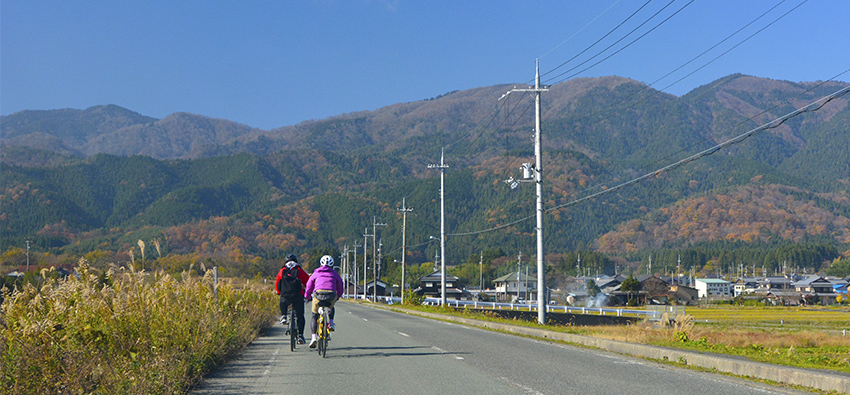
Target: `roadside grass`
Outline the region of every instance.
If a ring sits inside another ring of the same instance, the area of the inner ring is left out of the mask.
[[[39,289],[30,285],[5,296],[0,317],[0,392],[14,394],[116,394],[177,394],[186,392],[201,379],[202,375],[253,340],[261,330],[270,326],[276,315],[277,301],[273,294],[258,286],[219,283],[217,299],[214,295],[211,276],[200,277],[183,274],[179,280],[163,273],[111,271],[99,277],[82,261],[78,268],[81,277],[70,276],[64,280],[51,279],[43,272],[45,280]]]
[[[400,308],[484,320],[628,342],[744,357],[754,361],[805,368],[824,369],[850,373],[850,337],[844,336],[842,330],[850,327],[850,313],[836,308],[750,307],[725,306],[721,307],[687,307],[687,315],[658,323],[644,321],[633,325],[601,326],[560,326],[542,325],[535,322],[498,318],[491,311],[466,309],[458,310],[450,307],[405,305]]]

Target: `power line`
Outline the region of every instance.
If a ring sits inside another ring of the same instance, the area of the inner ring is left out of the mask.
[[[611,188],[573,201],[568,203],[556,206],[546,210],[547,212],[561,208],[567,207],[610,193],[628,186],[662,174],[666,172],[677,168],[706,156],[713,154],[723,148],[739,143],[752,136],[765,130],[777,128],[783,124],[789,119],[793,118],[803,113],[817,111],[827,103],[850,92],[850,85],[841,90],[817,100],[808,105],[749,131],[700,152],[657,170],[623,183]]]
[[[619,105],[642,93],[661,80],[671,75],[717,47],[742,31],[775,9],[787,0],[782,0],[756,18],[708,49],[677,68],[639,90],[620,100],[616,103],[606,108],[584,116],[578,119],[589,119],[600,114],[612,111],[622,111],[636,106],[643,103],[667,89],[696,73],[751,39],[771,26],[807,2],[808,0],[803,1],[793,8],[775,19],[757,31],[714,58],[678,80],[646,96],[641,99],[622,106]],[[652,163],[662,162],[668,158],[675,156],[709,140],[705,138],[703,141],[693,144],[656,161]],[[761,115],[777,107],[778,105],[766,110],[757,115]],[[710,93],[712,89],[706,89],[700,96]],[[795,96],[796,97],[812,90],[810,89]]]
[[[623,100],[624,101],[639,94],[647,89],[652,85],[680,70],[697,59],[703,56],[760,19],[786,1],[783,0],[755,19],[689,61],[648,85],[641,90]],[[687,75],[662,89],[662,91],[690,76],[725,55],[778,21],[807,2],[809,0],[805,0],[795,7],[726,51]],[[696,0],[692,0],[685,5],[656,25],[651,29],[605,58],[582,70],[579,74],[603,62],[644,37],[669,20]],[[579,65],[556,76],[552,79],[562,76],[568,72],[577,68],[603,53],[633,33],[654,18],[661,12],[674,2],[675,0],[669,3],[640,25],[622,38],[613,44]],[[505,228],[527,220],[534,216],[529,216],[510,223],[480,231],[446,234],[452,236],[457,236],[478,234]],[[461,136],[457,137],[456,141],[446,146],[450,147],[465,138],[479,129],[486,129],[490,127],[500,111],[508,106],[502,104],[493,114],[487,123],[483,128],[475,128],[470,132]],[[647,5],[645,4],[622,23],[612,30],[602,38],[581,52],[583,53],[594,46],[600,41],[609,35]],[[495,128],[501,127],[517,109],[522,98],[520,98],[507,116]],[[658,94],[659,91],[656,92],[626,107],[630,107],[639,104]],[[509,128],[513,128],[519,120],[531,107],[530,104],[512,124]],[[609,193],[613,190],[609,189],[593,195],[587,198],[592,198],[604,194]],[[547,74],[563,66],[576,58],[574,57],[546,73]],[[545,211],[548,211],[574,204],[578,202],[571,202]],[[483,130],[482,130],[473,141],[473,143],[478,141],[483,135]],[[779,106],[778,105],[757,115],[759,116]],[[565,79],[572,78],[575,74]],[[688,148],[678,151],[682,152]],[[546,53],[547,54],[553,51],[554,49]],[[703,142],[690,146],[692,147]],[[743,122],[735,126],[743,124]],[[708,141],[707,139],[702,142]],[[673,156],[674,154],[667,157]]]
[[[505,103],[499,105],[496,110],[490,113],[489,118],[486,124],[482,127],[476,127],[467,133],[460,135],[456,137],[454,142],[446,144],[443,148],[451,148],[455,144],[461,141],[469,136],[474,134],[477,130],[481,130],[478,135],[473,142],[477,141],[481,136],[484,130],[488,129],[493,122],[498,116],[503,109],[507,107],[507,102],[503,102]],[[510,113],[506,115],[506,119],[513,113],[518,105],[511,109]],[[498,129],[505,121],[504,120],[494,127],[494,129]],[[480,123],[477,125],[481,125]]]
[[[829,102],[850,92],[850,85],[832,94],[821,98],[803,107],[774,120],[712,147],[654,171],[602,191],[544,210],[548,212],[575,205],[616,191],[660,175],[668,171],[673,170],[703,157],[711,155],[724,148],[741,142],[752,136],[765,130],[777,128],[788,120],[804,113],[817,111]],[[486,233],[505,228],[525,221],[536,216],[531,215],[512,222],[483,230],[457,233],[449,233],[448,236],[465,236]],[[850,71],[849,69],[839,74],[840,76]]]
[[[748,122],[756,122],[755,119],[781,106],[781,103],[790,103],[790,101],[812,91],[828,82],[832,81],[849,71],[847,70],[827,80],[817,84],[797,94],[790,97],[785,100],[766,109],[751,117],[748,117],[728,129],[729,130],[733,130],[738,127],[743,125]],[[677,151],[665,157],[659,159],[643,167],[646,168],[686,151],[696,146],[705,143],[711,139],[707,138],[699,142],[692,144]]]
[[[477,133],[477,137],[469,144],[472,144],[478,140],[483,135],[483,131],[489,128],[502,110],[507,107],[504,103],[493,111],[487,123],[482,127],[477,127],[467,133],[455,137],[453,143],[444,144],[444,148],[451,148],[457,143],[471,135],[475,134],[480,129]],[[612,45],[601,51],[589,59],[577,66],[578,67],[590,60],[603,53],[630,35],[654,18],[676,0],[671,0],[670,2],[652,16]],[[583,51],[566,62],[544,74],[543,75],[550,73],[566,64],[594,46],[600,41],[612,33],[635,15],[653,0],[649,0],[629,17],[595,43],[590,46]],[[496,126],[493,128],[497,129],[503,125],[507,121],[517,108],[522,100],[528,93],[524,93],[522,97],[517,101],[517,105],[514,106],[502,121]],[[637,39],[639,39],[647,34],[671,18],[695,0],[691,0],[691,2],[682,7],[672,15],[654,27],[642,36]],[[529,105],[523,112],[524,115],[530,108]],[[636,40],[626,46],[627,47],[637,41]],[[576,68],[575,67],[567,71],[568,72]],[[515,125],[517,121],[515,121],[511,128]],[[609,9],[614,6],[612,5]],[[522,117],[520,116],[517,120]]]
[[[616,104],[606,109],[600,110],[595,113],[586,116],[583,118],[589,118],[596,115],[610,111],[630,108],[644,102],[650,98],[678,83],[694,74],[733,50],[755,36],[807,2],[809,0],[805,0],[791,10],[776,19],[755,33],[751,35],[720,55],[711,60],[687,75],[657,91],[633,103],[623,106],[615,108]],[[638,91],[618,102],[622,103],[640,94],[654,84],[680,70],[697,59],[703,56],[761,18],[787,0],[783,0],[763,14],[736,31],[702,53]],[[483,132],[491,127],[501,111],[508,106],[503,104],[491,113],[486,124],[479,123],[477,127],[468,132],[458,136],[454,136],[454,142],[445,145],[446,148],[452,148],[455,144],[472,135],[477,135],[469,145],[476,143],[483,136]],[[607,59],[631,45],[641,38],[667,21],[694,1],[693,0],[647,32],[613,54],[581,71],[583,72]],[[593,57],[582,63],[583,64],[604,52],[633,33],[636,30],[648,22],[674,2],[672,1],[635,29],[613,44]],[[493,128],[497,129],[506,123],[517,109],[522,99],[526,96],[524,94],[500,123]],[[647,2],[625,20],[603,37],[604,38],[609,35],[627,21],[648,4]],[[548,74],[568,63],[576,57],[574,57],[551,70],[542,75]],[[530,104],[517,119],[509,128],[512,128],[518,121],[531,107]],[[601,39],[585,49],[582,53],[586,51],[597,44]],[[565,72],[573,70],[581,65],[581,64]],[[553,78],[562,77],[563,73]],[[598,16],[594,20],[598,19],[604,12]],[[552,52],[554,49],[546,53]]]
[[[635,11],[628,17],[615,27],[592,44],[569,59],[558,66],[542,74],[541,77],[545,76],[564,66],[586,52],[613,33],[627,22],[644,8],[653,0],[648,0],[648,1]],[[668,5],[672,4],[672,0]],[[613,45],[611,46],[616,45],[616,41]],[[645,23],[649,21],[648,19],[647,21],[643,23]],[[621,40],[625,38],[624,36]],[[605,49],[611,48],[609,47]],[[598,56],[598,53],[597,55],[594,56]],[[653,17],[655,16],[654,14]],[[639,25],[638,28],[640,27]],[[628,36],[627,34],[626,37]]]
[[[578,30],[571,36],[566,39],[547,52],[542,55],[537,59],[542,58],[554,51],[564,44],[569,41],[573,38],[579,33],[589,26],[603,15],[613,8],[616,5],[621,1],[619,0],[615,2],[605,10],[588,23]],[[644,6],[650,2],[653,0],[649,0]]]
[[[530,215],[510,223],[501,225],[483,230],[467,232],[457,233],[447,233],[447,236],[461,236],[474,235],[479,234],[486,233],[497,230],[512,226],[530,219],[535,217],[537,215]]]
[[[619,101],[617,105],[627,100],[642,93],[660,81],[675,73],[722,44],[742,31],[760,19],[785,2],[787,0],[782,0],[771,8],[733,33],[729,35],[719,42],[665,75],[646,85],[640,90]],[[672,83],[637,101],[626,106],[621,107],[617,110],[634,107],[636,105],[644,102],[650,98],[678,83],[719,59],[749,40],[787,15],[809,0],[805,0],[800,4],[776,19],[716,57],[685,76]],[[591,114],[591,116],[613,109],[614,105],[605,110],[601,110],[595,114]]]
[[[756,18],[722,40],[677,68],[649,84],[644,89],[644,90],[652,86],[656,83],[673,74],[717,47],[726,41],[739,33],[772,11],[787,0],[783,0]],[[729,49],[690,73],[671,84],[658,91],[663,91],[676,84],[712,63],[721,57],[725,55],[763,31],[801,6],[809,0],[805,0],[795,7],[746,38]]]
[[[691,4],[697,0],[692,0],[649,30],[644,33],[621,48],[595,63],[555,83],[556,84],[568,80],[600,64],[632,45],[671,19]],[[637,29],[637,28],[598,54],[582,63],[550,79],[549,81],[560,77],[579,67],[620,42]],[[648,22],[676,0],[673,0],[660,10],[644,23]],[[637,27],[640,28],[643,24]]]

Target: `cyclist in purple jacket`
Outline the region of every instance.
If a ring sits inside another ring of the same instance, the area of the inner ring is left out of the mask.
[[[331,300],[331,309],[329,315],[329,331],[335,331],[334,318],[335,309],[332,307],[343,293],[344,286],[343,281],[339,274],[333,268],[334,261],[331,256],[325,255],[320,260],[320,265],[311,275],[306,285],[304,296],[307,301],[312,300],[312,316],[311,325],[312,335],[309,347],[314,349],[317,344],[317,339],[318,301],[329,299]]]

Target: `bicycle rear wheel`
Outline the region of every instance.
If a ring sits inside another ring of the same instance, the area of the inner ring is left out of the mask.
[[[320,313],[317,319],[316,333],[317,339],[317,352],[320,357],[322,356],[322,350],[323,344],[322,339],[324,335],[323,333],[324,325],[323,320],[323,316],[321,313],[321,306],[318,313]]]
[[[290,335],[291,351],[295,352],[297,342],[297,338],[298,332],[295,320],[294,308],[290,304],[288,311],[288,330]]]
[[[323,354],[324,343],[323,341],[324,335],[324,327],[321,316],[320,315],[319,320],[317,327],[317,348],[318,354],[321,358]]]
[[[322,329],[323,337],[319,340],[322,344],[321,353],[322,357],[325,359],[328,347],[328,342],[330,337],[329,326],[328,312],[328,308],[324,308]]]

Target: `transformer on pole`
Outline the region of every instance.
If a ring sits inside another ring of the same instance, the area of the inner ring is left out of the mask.
[[[541,141],[541,93],[549,90],[540,86],[539,59],[536,65],[535,86],[523,89],[515,88],[508,92],[504,97],[513,92],[531,92],[535,99],[535,163],[533,167],[527,163],[522,166],[523,174],[523,180],[516,180],[512,177],[505,181],[514,189],[523,181],[536,183],[536,221],[537,267],[538,287],[537,291],[538,305],[538,323],[545,324],[546,318],[546,288],[544,274],[543,229],[542,168]]]

